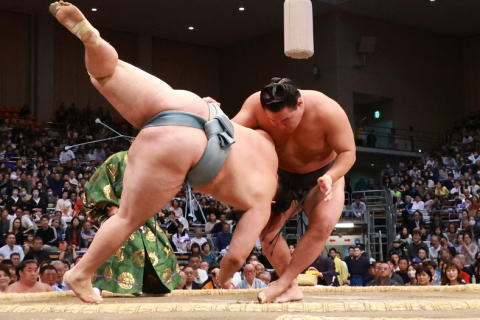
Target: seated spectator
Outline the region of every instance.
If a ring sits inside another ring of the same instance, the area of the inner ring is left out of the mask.
[[[40,268],[40,281],[45,284],[49,285],[55,291],[63,291],[57,286],[56,285],[57,276],[57,272],[55,267],[49,264],[45,265]]]
[[[15,245],[16,241],[15,235],[11,233],[6,235],[6,245],[0,248],[0,253],[5,259],[9,259],[11,258],[11,254],[16,253],[20,254],[20,260],[24,260],[24,252],[21,246],[17,245]]]
[[[422,266],[423,265],[419,265],[415,267],[416,273],[416,281],[418,286],[427,286],[431,285],[432,277],[432,275],[429,269]]]
[[[268,286],[270,286],[269,285],[271,281],[271,274],[267,271],[263,271],[258,275],[258,279],[260,280]]]
[[[451,262],[450,262],[446,264],[444,275],[443,273],[442,276],[442,285],[465,285],[466,283],[463,279],[462,277],[461,270],[455,263]]]
[[[57,231],[52,227],[48,225],[49,221],[48,217],[47,216],[43,216],[40,221],[41,225],[41,226],[35,233],[35,237],[37,237],[41,238],[44,244],[42,249],[46,250],[47,251],[57,251],[58,249],[58,244]]]
[[[193,254],[189,256],[188,261],[188,266],[192,268],[193,270],[195,279],[193,280],[196,282],[200,285],[203,285],[204,282],[207,281],[208,277],[207,272],[206,272],[198,267],[200,267],[201,260],[201,256],[197,254]]]
[[[182,290],[184,288],[186,281],[186,276],[184,272],[182,271],[184,270],[180,271],[179,275],[183,278],[183,282],[174,288],[177,290]]]
[[[436,261],[439,256],[439,253],[441,248],[440,237],[439,237],[435,235],[431,237],[431,244],[430,242],[431,247],[429,249],[428,255],[431,261]]]
[[[66,230],[65,236],[65,240],[67,243],[71,243],[74,245],[74,249],[75,249],[79,250],[81,245],[83,245],[82,230],[83,230],[81,222],[79,218],[78,217],[74,217],[71,222],[71,226],[69,226]]]
[[[435,228],[440,228],[442,232],[444,229],[445,231],[445,226],[442,220],[439,212],[435,212],[433,215],[433,219],[430,224],[430,230],[434,232]]]
[[[364,178],[360,178],[358,182],[355,185],[355,191],[364,191],[368,190],[368,185],[365,181]]]
[[[56,208],[58,198],[53,194],[53,191],[51,187],[48,187],[47,190],[47,207],[50,208]]]
[[[396,261],[392,258],[386,262],[389,265],[391,273],[390,277],[400,285],[403,286],[404,284],[403,280],[399,275],[395,273],[396,263]]]
[[[431,284],[434,285],[441,285],[441,278],[440,271],[441,270],[437,269],[437,264],[433,261],[426,261],[422,263],[423,268],[428,269],[430,272],[432,276]]]
[[[50,292],[54,291],[52,287],[46,284],[37,281],[39,273],[38,268],[38,264],[33,260],[23,260],[17,268],[20,277],[18,281],[8,287],[5,292],[8,293],[31,293]]]
[[[237,289],[259,289],[267,287],[267,285],[263,282],[255,277],[256,274],[254,266],[250,264],[246,264],[243,271],[244,279],[240,282],[236,288]]]
[[[12,226],[8,229],[8,233],[12,233],[15,237],[15,244],[18,245],[22,246],[24,245],[24,241],[25,231],[21,223],[21,219],[20,218],[17,218],[10,220],[10,222]]]
[[[188,235],[184,229],[182,224],[179,224],[177,228],[177,233],[175,233],[172,237],[172,241],[175,246],[177,250],[177,252],[186,252],[190,250],[191,248],[191,241]]]
[[[422,263],[428,260],[427,258],[428,254],[428,250],[427,252],[424,248],[419,248],[418,251],[418,258],[420,261],[420,263]]]
[[[210,233],[211,233],[212,236],[218,235],[217,234],[222,232],[224,230],[223,226],[226,225],[230,226],[226,221],[226,216],[225,214],[221,214],[220,217],[220,222],[216,224],[215,224]],[[230,233],[230,228],[229,231]]]
[[[186,277],[185,282],[185,284],[182,289],[185,290],[197,290],[202,289],[202,285],[194,281],[195,280],[194,271],[190,266],[187,266],[182,270]]]
[[[16,186],[14,186],[11,192],[11,196],[8,196],[6,201],[5,202],[5,209],[8,210],[10,215],[14,215],[16,208],[23,208],[23,206],[27,205],[21,200],[20,193],[20,189]]]
[[[168,216],[168,221],[166,221],[166,225],[167,235],[168,235],[172,236],[178,232],[178,226],[180,225],[184,226],[183,225],[175,216],[175,212],[173,211],[169,211]]]
[[[418,230],[414,230],[412,234],[412,236],[413,242],[409,245],[407,250],[408,252],[408,259],[411,260],[414,258],[418,258],[418,251],[421,247],[422,248],[427,252],[429,251],[428,245],[424,243],[421,239],[421,232]]]
[[[65,266],[63,262],[59,260],[55,260],[50,264],[56,269],[57,273],[56,282],[52,287],[53,287],[55,291],[66,291],[70,290],[69,286],[65,283],[63,278],[64,276],[65,270]],[[61,290],[56,290],[56,288],[60,289]]]
[[[478,246],[476,243],[472,242],[472,237],[470,233],[466,232],[464,233],[463,234],[463,241],[459,239],[459,243],[460,247],[459,252],[465,256],[467,265],[473,265],[478,250]]]
[[[363,213],[365,209],[366,211],[366,205],[365,203],[361,201],[360,197],[357,197],[352,205],[352,209],[357,217],[359,217],[363,216]]]
[[[7,289],[12,279],[9,267],[8,266],[4,264],[0,264],[0,293],[6,292]]]
[[[223,232],[217,234],[216,242],[216,246],[220,252],[225,249],[229,246],[232,239],[232,233],[230,233],[230,225],[226,222],[223,226]]]
[[[375,266],[377,279],[375,279],[366,284],[368,285],[366,286],[400,286],[400,284],[391,278],[392,270],[390,266],[385,262],[381,261],[378,262],[376,262],[376,268]]]
[[[446,197],[449,195],[449,191],[448,190],[443,184],[441,181],[438,181],[436,184],[435,191],[435,195],[441,197],[439,198]]]
[[[464,270],[464,264],[461,258],[460,258],[458,254],[456,257],[452,259],[452,263],[453,263],[459,268],[461,277],[465,282],[466,283],[470,283],[471,279],[471,278],[470,274],[465,271]]]
[[[453,244],[455,244],[457,239],[457,234],[458,230],[454,223],[450,223],[448,227],[447,233],[446,234],[449,242]]]
[[[29,250],[25,257],[26,260],[33,259],[35,259],[40,265],[47,260],[49,264],[51,260],[49,255],[47,251],[42,249],[43,245],[43,241],[42,238],[36,237],[35,237],[33,241],[33,245],[31,249],[32,250]]]
[[[396,237],[397,240],[401,240],[399,241],[401,242],[403,247],[405,247],[409,245],[412,241],[412,237],[407,227],[402,227],[400,232]]]
[[[313,274],[317,276],[317,283],[321,285],[331,286],[339,286],[340,284],[338,280],[334,261],[328,257],[324,257],[320,255],[311,265],[308,269],[301,273],[309,273]],[[365,259],[369,260],[360,254],[359,256],[359,260],[362,261]],[[367,272],[368,267],[364,270]],[[355,249],[358,250],[358,248]]]
[[[470,277],[471,278],[474,274],[471,268],[471,265],[467,266],[466,265],[466,259],[464,255],[460,254],[459,254],[455,257],[459,259],[460,259],[461,263],[462,264],[458,264],[462,271],[463,272],[467,273]]]
[[[401,277],[405,285],[409,283],[410,283],[411,279],[412,279],[409,275],[409,261],[408,259],[403,257],[399,259],[398,268],[399,266],[399,271],[394,272]]]
[[[172,202],[172,206],[170,206],[169,211],[170,212],[174,212],[177,219],[183,218],[184,217],[182,207],[181,209],[179,200],[175,199],[173,199]]]
[[[254,266],[256,274],[255,277],[258,278],[261,273],[265,271],[265,268],[263,264],[259,263]]]
[[[15,267],[18,266],[21,261],[21,258],[20,253],[15,253],[15,252],[11,254],[10,259],[12,261],[12,265]]]
[[[75,252],[75,247],[72,242],[67,242],[67,246],[66,246],[65,250],[61,251],[59,256],[59,260],[63,261],[67,260],[69,263],[69,265],[73,264],[73,263],[77,257],[76,250]]]
[[[83,223],[83,228],[81,232],[81,236],[83,240],[82,248],[88,248],[92,242],[96,234],[96,232],[91,228],[91,224],[89,221],[85,221],[84,225]]]
[[[413,201],[411,210],[424,210],[424,203],[421,199],[421,197],[420,195],[416,195],[415,198],[415,200]]]
[[[29,210],[25,208],[25,209],[19,207],[15,209],[16,218],[21,220],[20,221],[21,225],[21,230],[23,230],[23,233],[33,233],[35,229],[35,227],[32,220],[30,216],[30,212]],[[9,232],[15,233],[16,234],[19,229],[16,228],[18,227],[14,227],[14,219],[13,219],[11,220],[10,221],[10,228]],[[18,239],[18,236],[16,240],[23,243],[23,240]]]
[[[69,194],[69,191],[63,191],[62,194],[62,198],[58,200],[56,206],[55,210],[57,211],[61,211],[62,213],[62,220],[65,220],[66,222],[70,222],[73,212],[73,207],[71,202],[68,198]]]
[[[202,246],[201,248],[203,253],[202,254],[202,260],[206,262],[210,265],[214,262],[216,262],[217,258],[214,252],[211,251],[211,247],[209,243],[207,242],[205,242]]]
[[[428,211],[428,212],[432,210],[435,202],[432,198],[432,195],[430,193],[426,193],[425,196],[426,201],[424,203],[424,210]]]
[[[410,222],[410,226],[409,230],[413,237],[413,230],[417,228],[420,229],[425,226],[425,223],[422,218],[422,215],[419,210],[415,211],[413,217],[415,218]]]
[[[220,213],[216,207],[216,205],[215,201],[211,200],[210,202],[209,200],[209,206],[206,208],[204,210],[205,215],[209,215],[214,214],[217,219],[220,218]],[[217,232],[217,233],[222,231],[221,230]]]
[[[212,236],[211,232],[213,228],[217,223],[218,222],[216,217],[214,213],[213,215],[206,215],[206,217],[208,220],[205,227],[205,233],[210,237]]]
[[[39,218],[44,214],[46,214],[47,202],[46,204],[45,200],[40,197],[40,192],[37,188],[32,191],[32,197],[27,203],[28,206],[31,212],[38,218]]]
[[[200,269],[201,269],[207,272],[208,274],[208,270],[210,266],[208,262],[206,261],[202,261],[200,264],[199,270]]]
[[[207,239],[203,237],[202,236],[202,229],[198,227],[196,227],[194,233],[195,233],[195,237],[191,239],[192,243],[197,243],[201,248],[203,244],[207,242]]]
[[[58,242],[60,243],[64,241],[64,236],[63,231],[61,225],[61,219],[55,218],[54,217],[51,221],[51,227],[56,231],[57,237]]]

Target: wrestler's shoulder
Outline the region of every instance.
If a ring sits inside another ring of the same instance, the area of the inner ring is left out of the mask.
[[[306,90],[301,92],[306,99],[307,108],[310,108],[311,112],[322,118],[326,118],[338,116],[339,113],[345,113],[342,107],[334,100],[321,92],[312,90]]]
[[[261,108],[260,95],[260,91],[258,91],[249,96],[245,101],[242,108],[247,108],[254,109]]]

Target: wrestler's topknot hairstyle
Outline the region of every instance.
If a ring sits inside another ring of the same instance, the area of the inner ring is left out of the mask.
[[[264,87],[261,92],[260,97],[262,108],[275,113],[281,111],[283,108],[288,107],[294,110],[297,108],[297,101],[300,96],[300,93],[296,84],[291,80],[287,78],[272,78],[271,83]]]

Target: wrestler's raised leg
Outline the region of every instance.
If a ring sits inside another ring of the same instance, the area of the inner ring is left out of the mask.
[[[203,104],[197,104],[198,96],[190,92],[181,90],[174,90],[165,82],[119,59],[116,51],[111,45],[101,38],[97,31],[86,21],[84,16],[78,8],[66,2],[61,1],[52,4],[50,10],[61,24],[70,30],[81,23],[83,30],[81,39],[85,46],[85,57],[87,70],[91,76],[92,83],[126,120],[139,129],[152,117],[161,111],[178,109],[199,114],[208,118],[208,108]]]
[[[125,172],[121,206],[116,215],[107,220],[97,233],[93,242],[80,262],[70,271],[65,274],[65,281],[82,301],[89,303],[98,303],[102,301],[93,291],[91,280],[97,270],[127,239],[130,235],[142,225],[171,199],[180,188],[184,181],[186,173],[192,165],[197,162],[201,156],[206,145],[206,136],[198,134],[198,129],[179,127],[156,127],[143,129],[137,137],[131,147],[128,156],[128,165]],[[176,141],[182,141],[182,147],[193,152],[178,152],[178,145],[170,143],[172,139]]]
[[[287,243],[281,234],[276,240],[275,237],[280,231],[290,217],[292,212],[298,204],[294,201],[288,211],[279,215],[272,214],[267,225],[260,235],[260,238],[263,252],[279,276],[282,276],[290,262],[291,256]],[[281,296],[282,300],[278,299],[278,302],[298,301],[303,299],[303,293],[298,286],[295,279]],[[260,302],[266,302],[262,300],[266,297],[260,293],[259,298]]]
[[[339,219],[344,206],[344,179],[342,178],[335,182],[332,188],[332,197],[329,202],[325,202],[318,186],[313,189],[307,197],[304,204],[305,211],[307,212],[309,220],[309,226],[307,232],[300,240],[292,256],[290,263],[284,272],[278,280],[274,282],[267,288],[261,292],[264,296],[264,302],[273,302],[277,297],[283,299],[288,297],[282,297],[282,293],[291,285],[292,281],[316,259],[321,253],[325,245],[327,240]]]

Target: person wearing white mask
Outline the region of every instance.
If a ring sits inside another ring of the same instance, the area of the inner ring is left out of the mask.
[[[411,286],[417,285],[416,272],[415,268],[411,265],[408,268],[408,272],[407,272],[409,279],[410,277],[410,282],[404,285]]]
[[[51,187],[47,188],[47,207],[50,208],[55,208],[57,204],[57,198],[53,195],[53,191]]]

